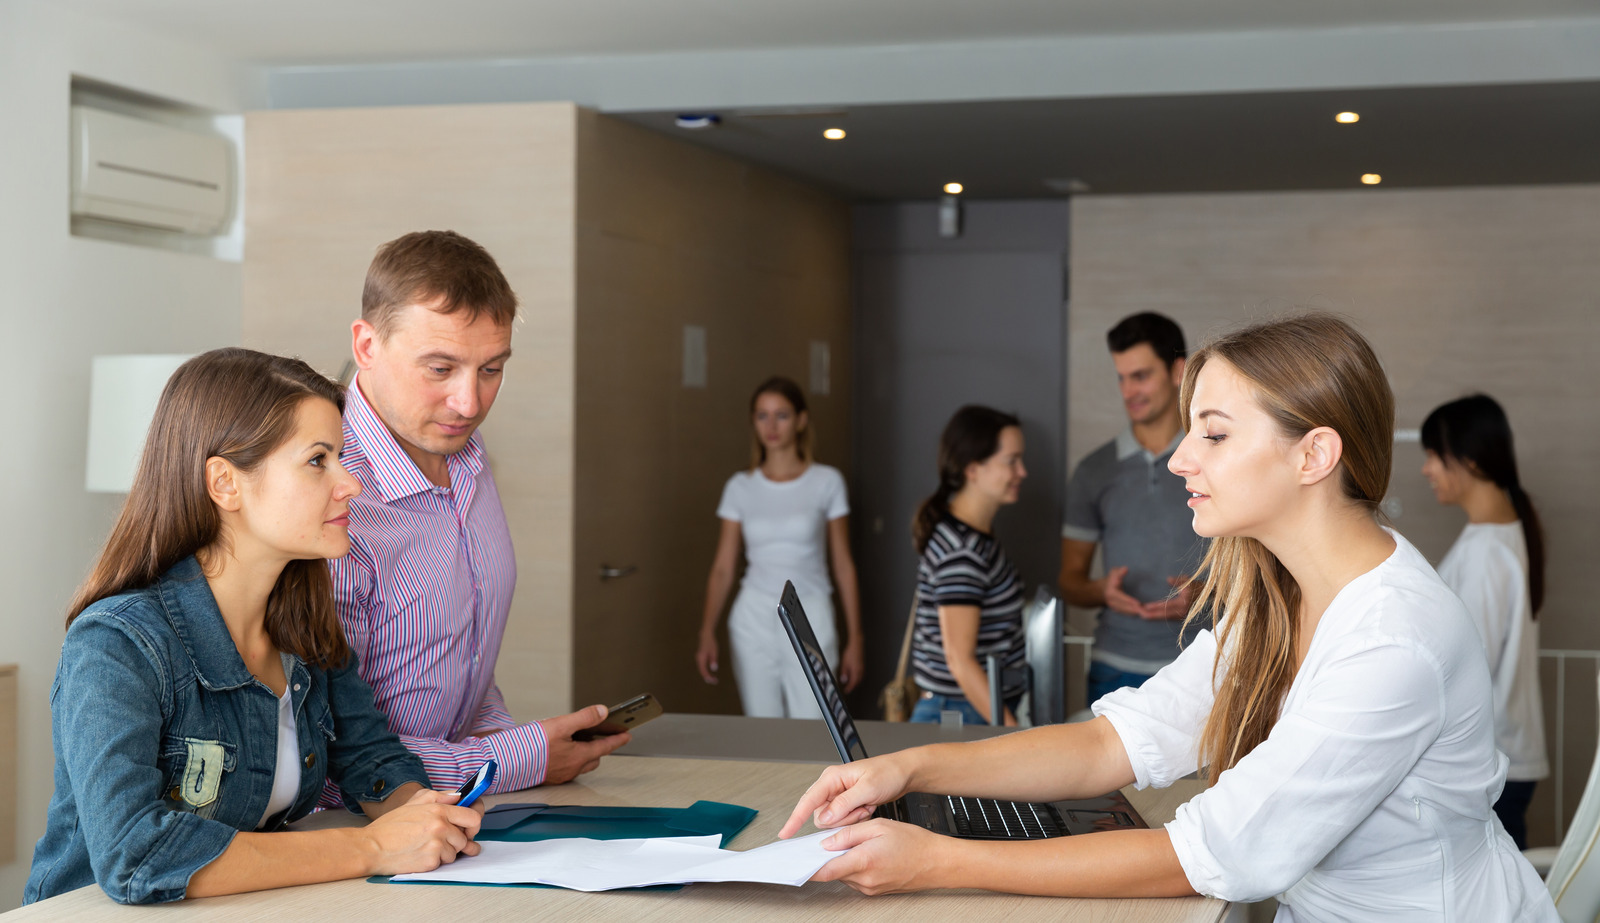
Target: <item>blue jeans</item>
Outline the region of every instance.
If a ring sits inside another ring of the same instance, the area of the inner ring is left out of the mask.
[[[1087,678],[1088,701],[1091,705],[1100,698],[1117,689],[1125,687],[1140,687],[1151,675],[1127,672],[1098,661],[1092,661]]]
[[[915,723],[940,723],[942,711],[951,710],[959,712],[962,716],[963,725],[973,725],[984,726],[988,724],[977,710],[964,696],[933,694],[924,693],[923,697],[918,699],[908,721]],[[1021,699],[1019,695],[1016,699],[1005,700],[1005,707],[1015,713]]]

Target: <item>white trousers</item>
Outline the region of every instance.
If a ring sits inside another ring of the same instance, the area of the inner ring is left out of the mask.
[[[820,719],[821,713],[802,667],[777,614],[777,596],[742,588],[734,603],[728,620],[733,667],[745,714],[754,717],[780,717]],[[813,592],[804,601],[807,617],[829,664],[837,671],[838,645],[831,596]]]

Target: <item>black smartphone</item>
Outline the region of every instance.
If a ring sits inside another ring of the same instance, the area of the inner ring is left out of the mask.
[[[610,736],[631,730],[663,714],[663,707],[652,694],[644,693],[629,699],[610,708],[607,718],[597,725],[577,731],[572,736],[573,740],[586,741],[605,736]]]

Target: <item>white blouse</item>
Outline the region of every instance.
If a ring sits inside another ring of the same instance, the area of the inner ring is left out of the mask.
[[[1526,544],[1520,521],[1506,524],[1468,524],[1439,565],[1439,577],[1459,596],[1482,638],[1491,674],[1497,747],[1510,759],[1507,779],[1530,782],[1549,776],[1538,672],[1538,626],[1532,616]]]
[[[1490,679],[1479,639],[1462,606],[1413,546],[1393,532],[1397,548],[1382,564],[1350,582],[1326,610],[1269,737],[1180,810],[1166,829],[1189,882],[1200,893],[1240,902],[1278,896],[1281,921],[1421,920],[1502,921],[1559,920],[1544,886],[1490,809],[1502,788],[1507,761],[1494,747]],[[1099,700],[1093,710],[1109,719],[1126,748],[1139,786],[1165,786],[1197,769],[1198,741],[1212,705],[1215,637],[1207,630],[1141,688],[1119,690]]]

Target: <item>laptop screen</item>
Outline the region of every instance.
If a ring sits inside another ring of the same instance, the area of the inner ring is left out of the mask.
[[[867,758],[868,754],[862,744],[855,724],[844,703],[833,673],[822,652],[792,584],[787,581],[778,608],[778,614],[806,674],[842,760],[848,762]]]

